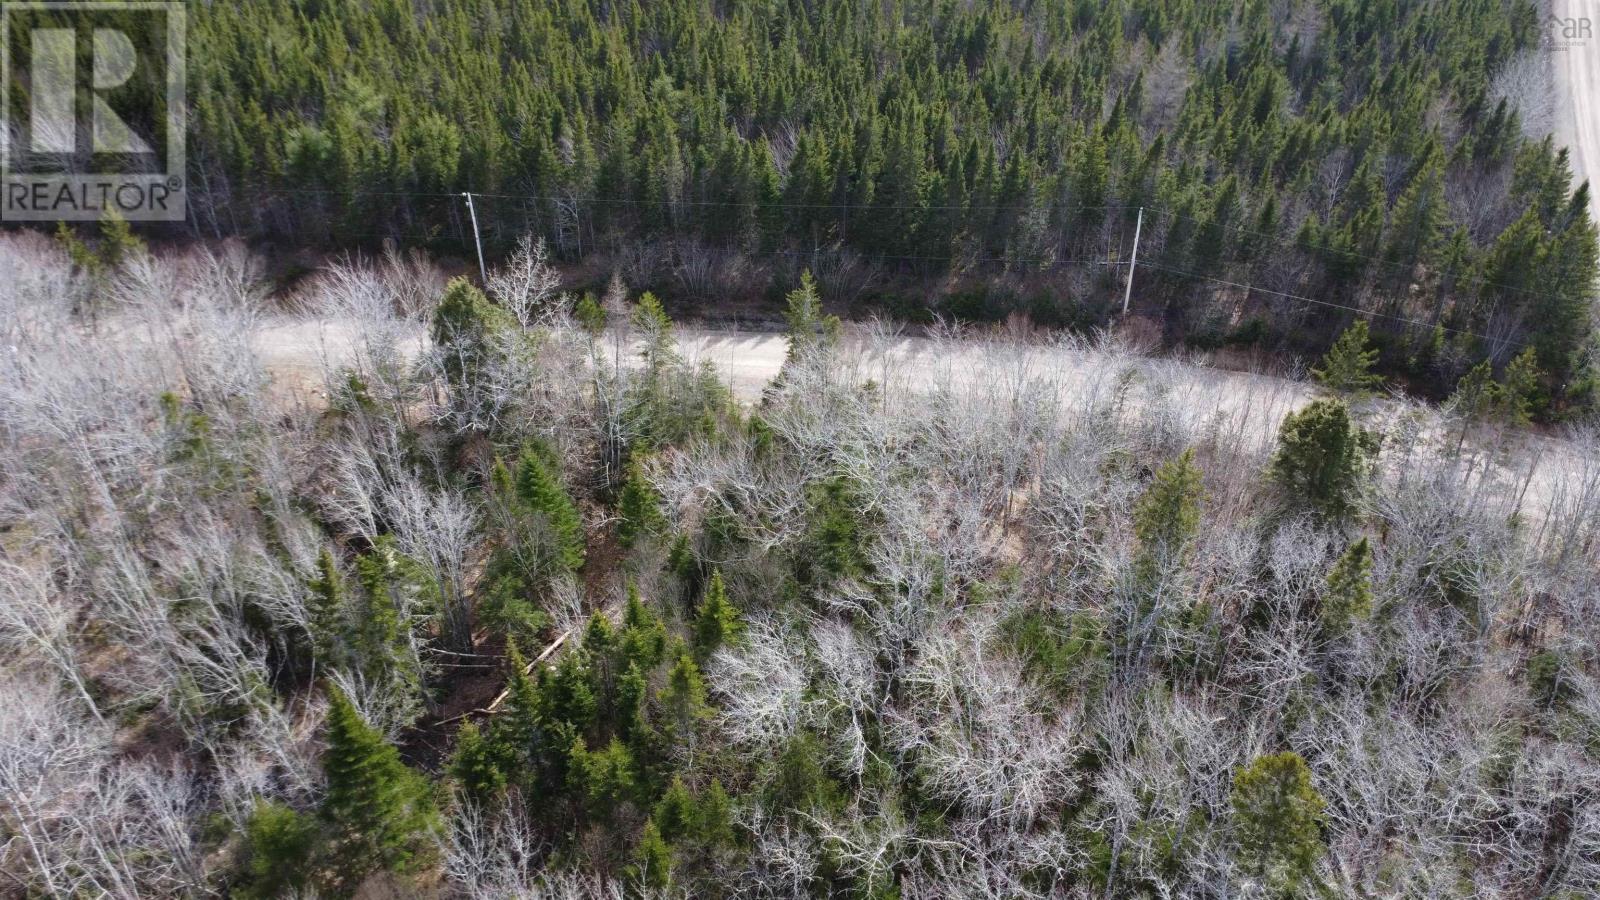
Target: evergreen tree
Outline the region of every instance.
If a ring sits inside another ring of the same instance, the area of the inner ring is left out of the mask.
[[[1459,381],[1448,403],[1462,418],[1462,427],[1454,450],[1458,456],[1471,425],[1486,418],[1499,403],[1499,386],[1494,380],[1491,365],[1487,360],[1470,369]]]
[[[241,893],[247,897],[272,898],[299,892],[307,886],[311,869],[310,861],[316,846],[318,829],[315,821],[285,805],[258,800],[246,827],[246,839],[249,847],[248,884]]]
[[[825,315],[822,310],[820,297],[810,270],[802,271],[800,287],[787,295],[786,319],[788,327],[788,348],[786,364],[792,364],[816,347],[829,345],[836,341],[842,326],[837,317]]]
[[[1135,505],[1134,526],[1140,545],[1140,554],[1136,566],[1144,580],[1181,563],[1198,532],[1201,499],[1203,495],[1202,476],[1194,461],[1193,449],[1188,449],[1160,468]]]
[[[516,326],[509,313],[491,303],[483,293],[464,279],[458,278],[450,282],[433,318],[431,338],[442,354],[445,373],[453,388],[459,391],[472,391],[480,379],[480,373],[498,351],[497,336],[512,333]]]
[[[1507,365],[1496,400],[1503,419],[1509,424],[1519,427],[1531,425],[1543,376],[1538,366],[1534,348],[1527,348]]]
[[[449,772],[466,797],[475,802],[484,803],[498,796],[507,787],[507,775],[500,767],[497,750],[493,743],[484,738],[476,724],[468,721],[457,733],[455,751],[449,763]]]
[[[620,521],[618,528],[618,539],[623,547],[630,548],[641,537],[657,533],[665,527],[666,521],[660,510],[661,499],[659,494],[645,476],[637,458],[630,462],[618,502]]]
[[[635,851],[635,871],[639,880],[652,889],[663,890],[669,886],[671,880],[672,860],[671,849],[652,819],[647,819],[638,845]]]
[[[499,715],[493,718],[488,738],[496,766],[510,778],[525,772],[535,751],[540,735],[541,696],[534,682],[528,675],[526,663],[515,640],[509,640],[507,649],[506,666],[508,677],[506,688],[506,699]]]
[[[560,482],[554,463],[535,449],[524,450],[519,463],[516,482],[517,494],[522,504],[537,517],[548,538],[547,561],[557,572],[567,573],[577,570],[583,563],[585,552],[585,537],[581,518],[576,506]]]
[[[1287,897],[1315,896],[1319,888],[1316,865],[1326,852],[1321,833],[1325,818],[1325,801],[1312,785],[1311,774],[1303,758],[1291,751],[1259,758],[1235,774],[1230,800],[1240,864],[1255,877],[1261,879],[1274,894]]]
[[[375,868],[406,872],[417,860],[438,821],[426,780],[403,764],[395,747],[387,742],[380,733],[366,724],[343,694],[336,689],[331,691],[323,766],[328,781],[321,812],[330,829],[330,847],[336,881],[349,889]]]
[[[1279,445],[1271,465],[1271,475],[1288,507],[1302,509],[1331,522],[1342,522],[1353,513],[1376,443],[1375,437],[1359,428],[1351,420],[1348,409],[1342,401],[1323,398],[1287,416],[1279,429]]]
[[[1366,320],[1357,320],[1338,339],[1321,362],[1320,367],[1312,370],[1313,375],[1319,383],[1334,391],[1359,397],[1367,394],[1382,383],[1382,378],[1370,372],[1379,355],[1377,349],[1368,349],[1369,331]]]
[[[738,612],[728,600],[720,570],[713,570],[701,606],[694,623],[694,642],[696,653],[702,658],[707,658],[721,645],[737,640],[743,628]]]
[[[344,616],[346,611],[343,582],[331,552],[324,547],[318,558],[318,577],[310,582],[311,595],[308,604],[309,627],[315,659],[323,665],[337,667],[342,663],[345,638]]]
[[[1368,617],[1372,607],[1372,595],[1371,578],[1373,558],[1368,540],[1364,536],[1350,545],[1329,573],[1320,608],[1320,616],[1323,627],[1329,634],[1340,634],[1347,630],[1354,621]]]

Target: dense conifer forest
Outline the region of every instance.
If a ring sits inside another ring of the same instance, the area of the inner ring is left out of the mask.
[[[0,233],[0,898],[1015,898],[1243,900],[1600,897],[1600,420],[1594,407],[1596,225],[1549,123],[1539,6],[1519,0],[1082,0],[254,0],[191,4],[193,220],[182,234],[120,221]],[[757,307],[778,330],[734,333],[684,321]],[[489,251],[476,267],[461,193],[472,192]],[[1142,231],[1131,315],[1119,315],[1135,227]]]
[[[803,2],[799,0],[430,0],[265,0],[197,6],[194,37],[197,218],[203,232],[273,237],[301,244],[374,247],[386,237],[470,254],[470,230],[458,192],[474,191],[492,256],[531,230],[563,261],[594,260],[597,285],[619,267],[633,284],[713,314],[732,301],[764,298],[773,310],[805,267],[815,272],[838,308],[995,321],[1017,311],[1046,326],[1098,327],[1118,305],[1138,207],[1146,209],[1138,310],[1156,318],[1168,340],[1205,348],[1260,345],[1316,356],[1360,310],[1370,314],[1387,370],[1441,396],[1471,365],[1488,358],[1497,369],[1531,345],[1556,403],[1592,392],[1590,324],[1596,249],[1585,186],[1572,184],[1565,150],[1547,140],[1550,84],[1528,74],[1541,65],[1539,10],[1527,0],[1308,0],[1219,3],[1170,0]]]

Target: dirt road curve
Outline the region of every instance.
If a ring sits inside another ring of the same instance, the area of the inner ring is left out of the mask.
[[[1569,148],[1575,181],[1588,180],[1591,184],[1591,214],[1600,222],[1600,32],[1600,0],[1550,0],[1551,16],[1562,22],[1546,21],[1551,31],[1550,52],[1557,91],[1555,138]],[[1564,26],[1571,22],[1572,38],[1567,38]]]

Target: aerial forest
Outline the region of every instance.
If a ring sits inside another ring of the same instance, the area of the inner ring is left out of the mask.
[[[1211,2],[1168,0],[805,2],[801,0],[433,0],[265,0],[196,5],[192,41],[194,230],[315,246],[378,247],[386,238],[469,257],[473,237],[460,192],[473,192],[488,254],[503,255],[527,232],[543,237],[559,260],[585,267],[597,294],[614,269],[679,309],[713,315],[739,300],[775,313],[803,270],[813,271],[840,312],[992,322],[1018,313],[1045,327],[1101,328],[1118,309],[1140,208],[1144,208],[1137,306],[1170,346],[1255,347],[1316,357],[1357,313],[1371,317],[1388,372],[1437,397],[1484,359],[1498,369],[1532,346],[1557,408],[1593,398],[1591,306],[1597,246],[1586,186],[1573,183],[1566,151],[1553,142],[1541,7],[1526,0]]]
[[[0,897],[397,900],[715,898],[1234,900],[1600,897],[1600,366],[1595,335],[1596,223],[1552,123],[1542,6],[1525,0],[246,0],[190,4],[191,217],[182,229],[119,220],[0,232]]]

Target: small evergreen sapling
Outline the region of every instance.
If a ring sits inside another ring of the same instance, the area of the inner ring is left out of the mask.
[[[1368,349],[1369,329],[1366,320],[1358,320],[1339,337],[1322,360],[1320,367],[1312,370],[1313,375],[1319,383],[1337,392],[1358,397],[1367,395],[1382,384],[1383,379],[1371,371],[1379,356],[1378,349]]]

